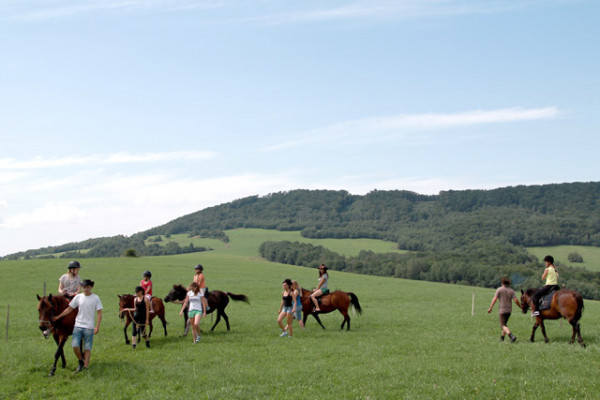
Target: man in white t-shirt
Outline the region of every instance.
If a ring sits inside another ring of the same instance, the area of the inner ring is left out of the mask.
[[[92,293],[94,282],[86,278],[82,283],[83,293],[76,295],[65,310],[59,315],[52,319],[55,321],[67,315],[78,307],[78,313],[76,317],[73,333],[72,346],[75,353],[78,358],[79,362],[76,372],[78,372],[89,367],[92,346],[94,334],[98,334],[100,325],[102,318],[102,304],[100,299],[97,295]],[[84,343],[84,351],[83,358],[80,349],[82,339]],[[94,318],[97,311],[97,320],[94,325]]]

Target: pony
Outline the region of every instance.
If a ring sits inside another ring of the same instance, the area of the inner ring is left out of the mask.
[[[230,292],[226,292],[218,290],[213,290],[205,294],[209,308],[206,314],[210,314],[217,310],[217,319],[211,329],[213,331],[222,318],[226,321],[227,331],[230,331],[230,326],[228,317],[225,310],[230,300],[239,301],[249,304],[249,300],[247,296],[243,294],[235,294]],[[183,286],[179,284],[174,284],[173,287],[164,298],[164,302],[183,302],[183,301],[187,295],[188,290]],[[187,323],[188,319],[188,311],[186,307],[184,311],[184,334],[181,336],[186,336],[188,333],[189,327]]]
[[[119,316],[121,320],[125,319],[124,333],[126,345],[130,343],[127,333],[127,329],[130,323],[133,322],[133,312],[127,311],[123,309],[134,308],[134,300],[135,296],[130,294],[125,294],[121,295],[117,295],[119,299]],[[152,320],[157,316],[160,318],[164,329],[164,335],[167,336],[167,322],[165,319],[165,308],[162,299],[156,297],[152,297],[152,308],[155,312],[150,313],[150,317],[148,338],[150,338],[153,328]]]
[[[75,310],[59,320],[52,321],[53,317],[57,316],[65,310],[69,304],[69,300],[62,295],[55,295],[49,294],[48,296],[41,297],[37,294],[38,304],[37,308],[39,315],[39,328],[42,332],[43,336],[47,339],[51,333],[58,347],[55,353],[53,366],[48,376],[54,376],[56,369],[59,357],[62,362],[62,368],[66,368],[66,361],[64,351],[64,346],[69,336],[72,335],[78,310]]]
[[[538,326],[541,327],[545,342],[548,343],[544,322],[545,319],[555,319],[564,318],[572,325],[572,337],[570,341],[571,345],[574,341],[576,336],[579,344],[584,347],[586,346],[581,337],[579,320],[580,320],[584,306],[582,296],[577,292],[565,289],[555,291],[552,297],[550,310],[540,310],[540,315],[535,317],[535,323],[532,330],[530,341],[534,342],[535,332]],[[536,293],[537,289],[530,288],[525,291],[521,290],[521,304],[522,312],[525,313],[531,307],[533,295]]]
[[[303,318],[303,323],[306,324],[306,321],[309,315],[313,316],[321,327],[325,329],[318,315],[318,314],[323,313],[323,314],[338,310],[344,317],[341,327],[342,330],[347,323],[347,331],[350,331],[350,318],[348,314],[348,309],[352,305],[359,315],[363,313],[357,297],[353,292],[346,292],[338,290],[319,297],[320,305],[320,311],[315,311],[313,302],[310,298],[311,291],[304,289],[302,289],[301,299],[302,307],[304,313]]]

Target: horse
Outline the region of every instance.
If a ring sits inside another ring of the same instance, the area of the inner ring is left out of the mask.
[[[55,295],[50,294],[47,296],[41,297],[37,295],[38,302],[39,323],[39,327],[43,335],[47,340],[51,332],[58,347],[54,357],[54,364],[48,376],[54,376],[56,370],[58,359],[61,358],[62,364],[62,368],[66,368],[66,361],[64,351],[64,346],[69,336],[72,335],[78,310],[75,310],[59,320],[52,321],[53,317],[57,316],[65,310],[69,304],[69,300],[62,295]]]
[[[327,294],[320,297],[320,311],[314,311],[314,304],[309,296],[314,292],[302,288],[301,301],[304,314],[303,317],[303,323],[306,324],[306,321],[309,315],[313,315],[313,316],[321,327],[325,329],[318,315],[318,314],[323,313],[323,314],[338,310],[343,315],[344,319],[341,325],[342,330],[347,323],[347,331],[350,331],[350,318],[348,314],[348,308],[352,305],[359,314],[362,314],[362,310],[357,297],[353,292],[346,292],[338,290]]]
[[[127,308],[134,308],[134,300],[135,296],[130,294],[126,294],[122,295],[117,295],[119,298],[119,316],[122,320],[125,319],[124,333],[126,345],[130,343],[127,333],[127,329],[129,325],[133,320],[133,312],[123,310]],[[148,338],[150,338],[153,328],[152,320],[157,316],[160,318],[164,329],[164,335],[167,336],[167,322],[165,319],[165,308],[162,299],[156,297],[152,297],[152,308],[154,312],[150,313],[150,317]]]
[[[222,318],[226,321],[227,331],[230,331],[230,326],[228,317],[225,310],[230,300],[239,301],[249,304],[249,300],[247,296],[243,294],[235,294],[230,292],[226,292],[218,290],[213,290],[205,294],[209,308],[205,313],[210,314],[217,310],[217,319],[211,329],[213,331]],[[177,301],[181,302],[186,298],[188,290],[181,285],[175,284],[169,293],[165,296],[164,301],[169,302]],[[188,332],[189,328],[187,323],[188,319],[188,311],[186,307],[184,311],[184,334],[181,336],[186,336]]]
[[[562,289],[555,292],[552,298],[550,310],[540,310],[532,330],[530,341],[534,342],[535,331],[540,325],[546,344],[549,341],[545,330],[544,319],[555,319],[564,318],[572,325],[572,337],[570,341],[571,345],[574,341],[576,336],[579,344],[584,347],[586,346],[581,337],[579,320],[580,320],[584,306],[582,296],[577,292],[565,289]],[[526,313],[532,303],[532,299],[537,290],[529,288],[525,292],[521,289],[521,304],[522,312]]]

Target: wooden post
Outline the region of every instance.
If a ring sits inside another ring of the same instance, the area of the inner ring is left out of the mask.
[[[8,304],[7,311],[6,329],[6,336],[5,340],[8,341],[9,323],[9,318],[10,304]]]
[[[47,296],[46,295],[46,282],[44,282],[43,287],[43,297]]]
[[[475,303],[475,295],[473,292],[472,299],[472,316],[474,315]]]

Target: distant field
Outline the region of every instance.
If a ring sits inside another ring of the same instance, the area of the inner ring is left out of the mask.
[[[535,398],[540,396],[540,377],[552,377],[543,381],[543,391],[553,398],[596,399],[600,386],[597,376],[600,366],[600,303],[587,300],[581,326],[587,349],[568,344],[571,330],[567,324],[551,321],[546,324],[550,342],[528,342],[532,322],[529,317],[515,310],[509,324],[519,339],[515,344],[499,343],[497,305],[491,315],[486,313],[494,290],[353,274],[331,271],[330,287],[355,292],[364,310],[363,316],[351,314],[351,332],[340,331],[341,315],[335,313],[322,316],[326,330],[320,329],[312,318],[308,320],[306,330],[298,330],[292,339],[279,339],[276,319],[281,299],[281,281],[289,276],[308,288],[316,285],[316,272],[311,269],[266,262],[253,256],[235,255],[253,249],[254,243],[242,243],[234,231],[228,250],[162,257],[82,259],[81,276],[96,281],[95,292],[102,298],[105,308],[100,334],[95,338],[90,371],[80,374],[74,374],[75,359],[68,344],[66,351],[68,365],[65,370],[59,368],[55,377],[47,378],[56,346],[52,340],[43,340],[38,327],[35,295],[42,292],[43,282],[48,282],[48,292],[55,292],[58,278],[66,269],[66,260],[5,261],[0,263],[0,311],[3,318],[10,303],[10,326],[7,339],[3,323],[0,332],[0,399],[63,399],[87,392],[97,398],[128,399],[200,398],[207,399],[302,399],[325,398],[354,399],[400,399],[448,398],[452,399]],[[252,305],[231,303],[227,309],[233,330],[227,332],[223,323],[212,333],[207,332],[211,320],[201,323],[205,332],[200,345],[193,345],[190,338],[178,338],[183,328],[178,305],[166,304],[169,336],[164,337],[160,328],[155,328],[151,349],[141,348],[134,351],[124,344],[122,326],[118,317],[117,294],[132,292],[146,269],[152,270],[156,294],[164,297],[173,283],[189,283],[197,263],[204,264],[209,287],[248,295]],[[475,299],[475,314],[471,315],[473,295]]]
[[[173,241],[177,243],[181,246],[188,246],[191,242],[195,246],[201,246],[214,249],[215,251],[238,255],[258,256],[258,248],[260,244],[266,241],[295,241],[303,243],[309,243],[322,246],[332,251],[348,256],[357,256],[361,250],[369,250],[377,253],[390,252],[402,253],[407,251],[397,250],[395,243],[372,239],[312,239],[302,237],[299,231],[283,231],[259,229],[235,229],[225,231],[230,238],[229,244],[213,239],[205,239],[197,237],[190,237],[186,234],[182,234],[172,235],[168,238],[162,235],[162,241],[157,243],[164,245],[169,241]]]
[[[592,271],[600,271],[600,247],[582,246],[554,246],[552,247],[535,247],[527,248],[527,250],[537,257],[540,261],[547,255],[551,255],[560,263],[574,267],[583,267]],[[582,255],[584,262],[582,263],[573,263],[568,260],[568,254],[572,252],[576,252]]]

